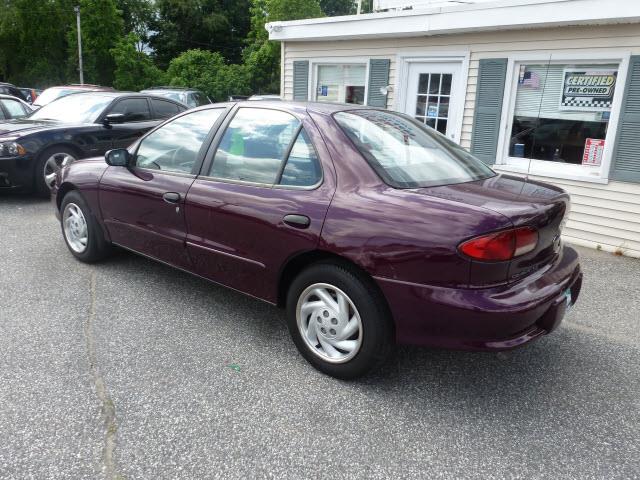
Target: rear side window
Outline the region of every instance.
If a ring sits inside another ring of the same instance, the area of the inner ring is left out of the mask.
[[[158,119],[162,119],[169,118],[183,111],[175,104],[164,100],[152,99],[151,101],[155,113],[154,118]]]
[[[301,129],[292,147],[278,183],[280,185],[305,187],[317,184],[321,179],[322,174],[317,156],[313,145],[304,129]]]
[[[215,155],[210,175],[217,178],[273,185],[278,179],[283,163],[300,125],[299,121],[291,115],[285,112],[275,110],[251,108],[240,108],[230,123],[223,136]]]
[[[145,98],[135,98],[131,99],[125,99],[118,102],[109,113],[120,113],[125,115],[125,121],[132,122],[150,120],[151,116],[148,103]]]
[[[334,118],[371,166],[386,183],[397,188],[415,188],[469,182],[490,177],[495,174],[492,170],[461,147],[455,145],[436,132],[402,115],[376,110],[353,110],[335,114]]]

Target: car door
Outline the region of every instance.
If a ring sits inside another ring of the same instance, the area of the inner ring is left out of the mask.
[[[100,205],[105,225],[111,238],[114,243],[184,269],[191,269],[191,263],[185,249],[186,230],[185,223],[185,197],[195,178],[205,152],[210,143],[217,124],[223,118],[226,108],[222,107],[191,112],[175,118],[149,134],[132,148],[132,161],[129,167],[108,167],[101,180],[99,190]]]
[[[280,268],[288,258],[317,247],[324,218],[335,189],[334,171],[325,146],[312,120],[303,112],[295,116],[291,113],[271,108],[239,106],[214,139],[214,147],[208,155],[200,175],[190,188],[186,198],[187,249],[193,261],[196,273],[217,282],[272,302],[276,301],[277,281]]]
[[[154,119],[152,115],[148,99],[145,97],[127,97],[118,100],[108,109],[104,112],[100,121],[109,114],[124,114],[124,122],[110,124],[106,127],[110,133],[111,139],[111,148],[126,148],[147,132],[156,126],[160,123],[160,119]]]

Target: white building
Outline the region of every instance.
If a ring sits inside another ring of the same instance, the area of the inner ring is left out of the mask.
[[[572,195],[572,209],[564,234],[569,242],[640,257],[640,0],[469,0],[455,2],[376,0],[377,9],[393,9],[370,14],[269,23],[270,39],[282,41],[282,95],[287,99],[359,103],[402,111],[450,136],[499,172],[524,175],[559,185]]]

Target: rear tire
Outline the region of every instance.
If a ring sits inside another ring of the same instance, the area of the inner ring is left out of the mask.
[[[43,197],[49,197],[51,194],[51,187],[57,169],[61,168],[64,161],[68,162],[73,161],[79,158],[78,154],[72,148],[61,145],[50,147],[43,151],[38,158],[35,168],[35,173],[34,184],[36,195]]]
[[[319,371],[334,377],[347,380],[360,377],[383,364],[392,350],[393,342],[393,331],[391,317],[386,302],[372,280],[351,266],[337,262],[321,262],[312,265],[300,273],[293,281],[288,292],[286,305],[288,328],[296,346],[304,358]]]
[[[64,240],[70,252],[79,260],[86,263],[94,263],[107,257],[111,252],[111,244],[106,240],[102,229],[82,195],[77,190],[72,190],[65,195],[61,203],[61,226]]]

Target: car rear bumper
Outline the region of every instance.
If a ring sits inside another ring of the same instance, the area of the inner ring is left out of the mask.
[[[397,343],[470,350],[506,350],[522,345],[554,330],[560,323],[566,312],[568,292],[571,292],[571,302],[575,303],[580,293],[582,278],[577,252],[572,248],[564,246],[555,263],[516,283],[487,289],[447,288],[414,284],[382,278],[376,278],[390,306],[396,325],[396,339]]]
[[[9,158],[0,158],[0,189],[5,189],[9,190],[18,189],[32,186],[32,171],[30,159],[27,157],[11,157]]]

